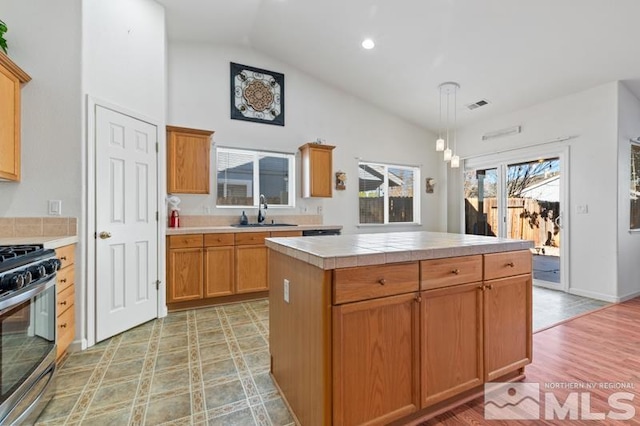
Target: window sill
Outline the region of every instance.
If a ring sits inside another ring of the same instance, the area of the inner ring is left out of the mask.
[[[398,222],[394,223],[380,224],[359,224],[355,226],[358,228],[367,228],[394,227],[418,227],[422,226],[421,223],[411,222],[396,223]]]

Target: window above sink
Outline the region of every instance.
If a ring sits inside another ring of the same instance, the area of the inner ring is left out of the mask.
[[[295,207],[295,155],[291,153],[286,153],[218,147],[216,151],[216,207],[247,207],[258,208],[260,194],[264,194],[269,208],[276,207]]]

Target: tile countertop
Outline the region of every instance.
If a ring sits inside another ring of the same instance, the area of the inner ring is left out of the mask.
[[[0,238],[0,245],[15,245],[42,244],[44,248],[53,249],[76,243],[78,242],[78,236],[34,236],[32,237],[6,237]]]
[[[341,225],[319,225],[314,225],[279,226],[249,227],[219,226],[197,227],[169,228],[166,229],[166,235],[200,234],[213,233],[233,233],[256,232],[285,231],[325,230],[343,229]]]
[[[268,238],[266,242],[267,247],[309,263],[326,270],[330,269],[422,260],[489,253],[522,250],[533,248],[533,241],[518,240],[472,235],[432,232],[392,232],[386,233],[310,237]]]

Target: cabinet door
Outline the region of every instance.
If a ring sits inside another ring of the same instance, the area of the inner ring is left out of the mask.
[[[331,177],[332,169],[332,151],[324,149],[311,149],[310,152],[311,161],[310,170],[310,175],[311,197],[332,197],[332,181]]]
[[[210,247],[206,248],[204,253],[205,257],[205,278],[204,297],[211,297],[229,295],[234,293],[234,275],[233,271],[234,261],[234,246],[222,247]]]
[[[209,190],[210,136],[213,132],[188,129],[174,128],[168,126],[167,139],[168,147],[167,152],[168,180],[168,193],[185,193],[208,194]]]
[[[333,420],[334,426],[369,424],[385,424],[417,410],[419,405],[419,304],[414,293],[340,305],[333,307]]]
[[[168,269],[169,271],[167,290],[167,302],[170,303],[201,299],[203,298],[203,249],[199,248],[191,248],[187,249],[169,249]]]
[[[473,283],[422,292],[421,315],[421,362],[422,408],[429,406],[482,384],[483,380],[482,282]]]
[[[531,324],[532,279],[530,274],[494,280],[485,281],[484,302],[484,313],[485,375],[485,380],[490,381],[523,367],[531,362],[532,335]]]
[[[263,245],[244,245],[242,246],[236,246],[235,250],[236,258],[236,293],[245,293],[268,290],[267,248]]]
[[[18,79],[2,66],[0,66],[0,105],[3,105],[0,109],[0,179],[4,179],[16,181],[20,181],[20,85]]]

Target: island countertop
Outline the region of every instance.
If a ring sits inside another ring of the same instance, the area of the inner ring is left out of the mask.
[[[266,244],[269,248],[326,270],[340,268],[352,267],[453,257],[521,250],[533,248],[531,241],[462,234],[419,231],[421,232],[398,232],[312,237],[266,238]]]

